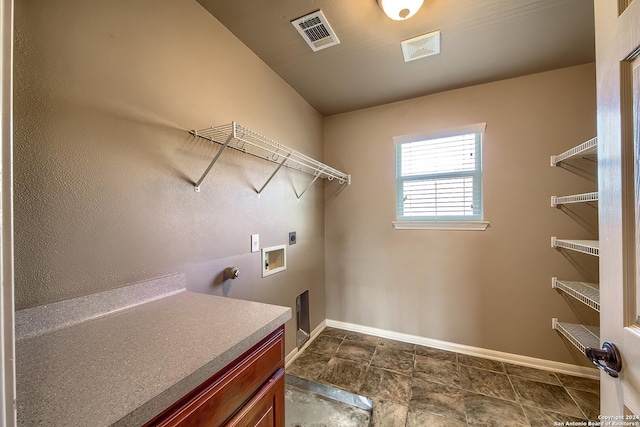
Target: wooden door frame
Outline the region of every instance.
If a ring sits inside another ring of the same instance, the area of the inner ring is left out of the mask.
[[[13,0],[0,0],[0,60],[1,66],[0,89],[0,139],[1,143],[0,164],[0,209],[1,213],[0,224],[0,274],[1,280],[0,307],[0,424],[9,427],[17,426],[16,413],[15,339],[14,328],[13,224],[13,171],[12,167],[13,135],[13,10]]]
[[[596,70],[598,109],[598,172],[600,252],[601,342],[608,341],[620,344],[623,362],[620,380],[601,374],[601,414],[606,415],[623,415],[625,402],[636,412],[640,411],[640,402],[636,393],[625,392],[625,385],[634,377],[625,374],[625,366],[636,366],[636,356],[623,346],[625,339],[625,326],[635,324],[636,303],[635,292],[635,201],[633,176],[634,164],[633,105],[633,83],[631,65],[627,46],[640,46],[640,32],[634,30],[637,26],[630,20],[631,11],[636,17],[640,12],[640,0],[632,2],[628,0],[594,0],[596,39]]]

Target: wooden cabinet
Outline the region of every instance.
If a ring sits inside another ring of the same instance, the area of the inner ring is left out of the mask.
[[[227,427],[276,427],[284,425],[284,414],[282,409],[284,408],[284,371],[282,368],[254,397],[250,402],[245,405],[242,409],[227,425]]]
[[[210,427],[233,426],[280,427],[284,426],[284,344],[283,340],[284,326],[274,332],[225,368],[210,378],[158,416],[146,424],[145,427],[185,427],[206,426]]]

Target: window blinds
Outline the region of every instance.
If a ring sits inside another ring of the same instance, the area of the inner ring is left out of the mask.
[[[397,220],[482,220],[481,132],[466,128],[456,131],[454,135],[442,135],[405,138],[396,142],[397,176]]]

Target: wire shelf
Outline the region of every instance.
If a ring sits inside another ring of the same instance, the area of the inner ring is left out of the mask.
[[[557,166],[558,163],[568,160],[572,158],[585,157],[594,157],[597,153],[597,136],[558,155],[551,155],[551,166]]]
[[[290,148],[276,142],[234,122],[224,125],[198,130],[193,130],[189,133],[195,136],[223,146],[196,185],[196,191],[199,191],[200,185],[224,148],[228,147],[260,158],[278,164],[278,169],[283,166],[303,172],[314,176],[314,183],[317,178],[336,180],[341,184],[351,184],[351,176]]]
[[[562,322],[560,322],[555,317],[552,321],[552,327],[559,332],[569,341],[584,354],[586,348],[590,347],[593,348],[600,348],[599,327],[593,326],[585,326],[585,325]]]
[[[561,248],[578,252],[584,253],[590,255],[599,256],[599,240],[574,240],[558,239],[555,237],[551,237],[551,246],[554,248]]]
[[[551,207],[557,207],[563,205],[579,203],[583,203],[598,202],[598,192],[591,192],[587,193],[573,195],[561,196],[551,196]]]
[[[560,290],[595,310],[599,312],[600,310],[599,285],[595,283],[559,280],[555,276],[552,279],[552,287]]]

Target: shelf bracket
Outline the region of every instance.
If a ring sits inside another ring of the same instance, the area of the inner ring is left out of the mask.
[[[296,195],[299,200],[304,194],[320,177],[323,172],[324,171],[319,171],[307,187],[302,191],[300,195]]]
[[[230,142],[234,137],[235,133],[231,133],[223,145],[217,153],[198,181],[195,186],[195,191],[200,193],[200,186],[203,181],[211,169]],[[193,130],[192,134],[198,136],[197,132]]]
[[[305,173],[312,176],[312,182],[298,197],[296,188],[293,189],[299,199],[313,184],[318,179],[326,178],[330,181],[337,178],[341,184],[345,183],[350,184],[351,176],[332,168],[325,164],[259,134],[232,121],[231,123],[199,130],[191,130],[190,134],[222,146],[195,185],[195,191],[200,192],[201,185],[204,180],[222,153],[227,147],[262,159],[276,164],[277,168],[260,189],[254,188],[259,197],[269,183],[281,168],[283,166]]]
[[[258,197],[276,174],[282,167],[291,155],[291,153],[289,153],[282,161],[264,184],[259,191],[257,191],[258,195]]]

